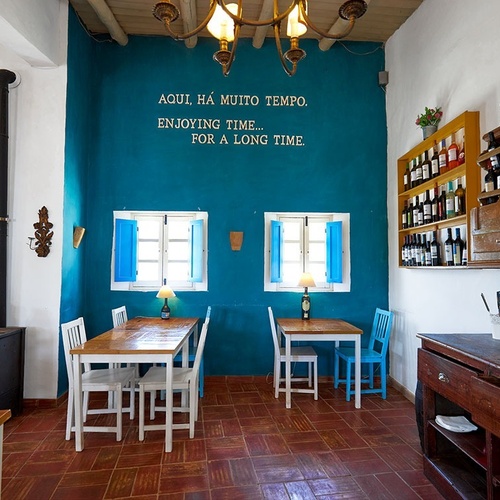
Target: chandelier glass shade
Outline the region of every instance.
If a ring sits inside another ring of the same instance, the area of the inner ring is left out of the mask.
[[[279,13],[278,0],[273,0],[273,18],[254,20],[243,17],[242,0],[237,3],[226,3],[222,0],[210,0],[209,11],[206,18],[194,29],[187,33],[177,34],[172,31],[171,25],[180,15],[179,9],[168,0],[159,2],[153,7],[153,14],[155,18],[162,22],[170,36],[176,40],[186,40],[200,33],[203,29],[207,28],[211,35],[219,40],[219,49],[213,56],[214,60],[221,64],[224,76],[228,75],[234,60],[240,32],[241,26],[251,26],[255,27],[272,26],[280,61],[284,70],[290,77],[296,73],[298,63],[306,56],[305,51],[299,47],[299,37],[303,35],[310,29],[322,37],[336,40],[344,38],[351,32],[357,19],[364,15],[367,9],[367,3],[363,0],[348,0],[339,7],[339,17],[349,22],[341,33],[325,32],[314,25],[308,15],[308,9],[307,0],[292,0],[289,6],[283,12]],[[288,17],[286,33],[290,41],[290,49],[283,53],[280,35],[281,23]]]

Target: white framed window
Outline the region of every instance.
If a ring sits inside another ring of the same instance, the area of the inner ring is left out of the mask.
[[[208,212],[138,212],[113,211],[114,226],[113,245],[111,264],[111,290],[155,291],[166,283],[175,290],[208,291],[207,266],[207,236]]]
[[[265,212],[264,277],[264,291],[290,291],[303,290],[297,285],[303,272],[311,273],[317,287],[310,288],[309,292],[321,291],[328,292],[350,292],[350,213],[275,213]]]

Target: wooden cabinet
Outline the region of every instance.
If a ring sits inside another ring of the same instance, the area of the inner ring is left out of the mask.
[[[437,232],[437,239],[441,244],[441,255],[444,262],[444,248],[443,243],[446,238],[447,228],[461,228],[461,237],[467,244],[467,262],[471,261],[470,240],[470,216],[471,210],[479,205],[477,197],[481,187],[481,170],[477,164],[477,160],[479,153],[479,112],[473,111],[466,111],[433,134],[398,159],[398,181],[399,239],[399,265],[403,267],[402,249],[405,242],[405,237],[411,235],[425,234],[427,238],[435,231]],[[409,204],[416,196],[423,197],[426,191],[433,193],[435,185],[442,186],[447,186],[450,181],[456,185],[459,178],[464,182],[466,214],[456,217],[415,227],[403,228],[402,215],[405,203]],[[404,175],[408,165],[414,158],[419,158],[426,150],[430,151],[430,158],[435,143],[439,148],[442,140],[446,140],[449,147],[452,135],[458,136],[465,138],[465,163],[415,187],[405,190],[404,181]],[[454,266],[453,269],[461,269],[465,266]]]
[[[0,409],[10,409],[13,415],[18,415],[22,412],[23,404],[24,374],[25,338],[25,328],[12,327],[10,328],[0,328]]]
[[[418,334],[422,341],[422,347],[418,352],[418,380],[422,384],[424,469],[426,475],[447,499],[500,499],[500,340],[494,340],[490,334]],[[475,431],[464,433],[449,431],[436,423],[436,415],[464,416],[479,428]]]

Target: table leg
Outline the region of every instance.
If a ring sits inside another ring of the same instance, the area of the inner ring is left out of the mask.
[[[291,408],[291,339],[290,335],[285,335],[285,370],[286,404],[287,409]]]
[[[173,428],[172,430],[173,424],[173,356],[169,355],[171,356],[167,356],[166,365],[166,392],[165,396],[166,414],[165,437],[165,452],[171,452],[173,445]]]
[[[73,368],[74,372],[73,374],[74,406],[75,437],[75,448],[77,452],[82,451],[84,446],[83,429],[83,418],[82,395],[82,378],[80,356],[78,355],[73,355]]]
[[[361,408],[361,339],[360,335],[356,335],[355,344],[355,408]]]

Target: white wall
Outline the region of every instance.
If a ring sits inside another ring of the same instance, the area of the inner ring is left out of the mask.
[[[426,107],[442,106],[444,113],[442,123],[446,123],[467,110],[480,110],[480,135],[500,125],[500,76],[498,22],[500,18],[500,2],[496,0],[425,0],[419,8],[389,40],[386,46],[386,70],[390,73],[387,89],[388,153],[388,215],[389,221],[390,307],[397,315],[390,349],[391,377],[413,393],[415,389],[417,348],[421,345],[416,333],[490,332],[489,318],[479,294],[483,291],[491,307],[496,304],[496,290],[500,290],[500,270],[431,270],[398,268],[399,253],[397,232],[399,216],[397,202],[397,158],[422,141],[421,131],[414,124],[416,117]],[[487,146],[481,141],[481,151]]]
[[[56,399],[57,394],[59,319],[61,284],[63,193],[66,87],[66,64],[49,69],[34,68],[18,54],[9,48],[0,45],[0,68],[11,70],[20,75],[21,83],[9,91],[9,189],[8,214],[10,219],[8,227],[7,325],[12,326],[27,326],[24,398]],[[29,236],[34,236],[33,224],[38,221],[38,211],[43,206],[47,206],[54,233],[50,254],[45,258],[40,258],[26,246]],[[57,45],[59,52],[58,59],[66,61],[67,29],[67,2],[50,1],[59,5],[51,26],[46,26],[44,43],[38,43],[42,47]],[[26,11],[23,18],[33,19],[25,2],[16,2],[23,5]],[[4,2],[0,2],[0,16],[4,15]]]

